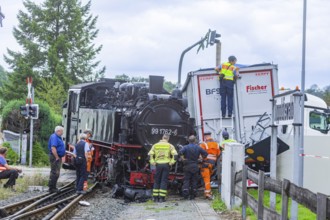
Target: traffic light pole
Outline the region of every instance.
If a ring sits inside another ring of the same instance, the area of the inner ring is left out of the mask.
[[[29,167],[32,167],[32,163],[33,145],[33,120],[29,113],[30,120],[30,146],[29,163]],[[32,77],[31,77],[27,79],[28,89],[28,94],[27,99],[30,99],[30,105],[33,104],[34,100],[34,90],[32,86]],[[29,108],[28,111],[29,112]]]
[[[182,64],[184,56],[186,53],[196,46],[202,43],[205,39],[203,37],[202,39],[194,44],[183,51],[180,57],[179,67],[178,74],[178,87],[182,86],[181,85],[181,78]]]
[[[212,45],[220,43],[220,41],[216,38],[220,37],[220,34],[217,34],[215,30],[213,31],[209,30],[204,37],[200,40],[183,51],[180,57],[178,73],[178,80],[177,87],[179,88],[181,85],[181,77],[182,65],[183,59],[185,54],[193,48],[198,45],[200,45],[197,51],[197,54],[200,49],[204,49],[204,47],[208,48],[208,45]],[[206,46],[204,46],[204,42],[206,42]]]
[[[21,115],[25,117],[26,119],[30,119],[30,144],[29,163],[29,167],[32,167],[32,163],[33,147],[33,121],[34,119],[38,119],[39,113],[39,105],[37,104],[33,104],[34,102],[34,89],[32,86],[32,77],[28,77],[26,81],[27,81],[28,93],[26,100],[26,105],[22,106],[20,106]]]
[[[33,144],[33,120],[34,119],[30,118],[30,147],[29,162],[29,167],[32,167],[32,160]]]

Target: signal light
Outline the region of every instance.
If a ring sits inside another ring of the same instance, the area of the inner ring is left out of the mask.
[[[30,117],[32,119],[38,119],[39,111],[39,105],[37,104],[30,104],[32,105],[28,105],[20,106],[20,114],[25,117],[27,118]]]
[[[29,117],[28,116],[27,106],[25,104],[24,106],[20,106],[20,114],[25,117]]]
[[[209,41],[209,43],[211,46],[216,43],[220,43],[220,40],[216,38],[222,37],[221,36],[221,35],[217,33],[216,33],[215,29],[214,31],[211,31]]]
[[[39,109],[39,108],[38,104],[31,104],[33,105],[29,105],[29,116],[33,119],[38,119]]]

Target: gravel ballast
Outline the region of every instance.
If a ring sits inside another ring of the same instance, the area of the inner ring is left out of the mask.
[[[79,205],[79,207],[75,213],[75,217],[72,219],[79,218],[88,220],[92,220],[98,219],[103,220],[119,219],[121,214],[124,210],[128,208],[128,204],[124,203],[124,199],[117,199],[111,198],[111,190],[105,191],[107,192],[102,192],[102,190],[98,189],[97,190],[93,197],[87,200],[90,204],[90,206],[83,206]]]
[[[26,200],[28,199],[42,194],[46,192],[24,192],[26,193],[21,193],[17,195],[11,197],[4,200],[0,200],[0,207],[5,206],[10,204],[15,203]]]

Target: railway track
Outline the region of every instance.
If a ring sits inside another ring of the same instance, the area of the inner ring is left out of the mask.
[[[94,184],[91,188],[90,192],[84,195],[78,195],[75,193],[74,182],[72,182],[61,188],[58,193],[48,193],[37,196],[27,200],[5,206],[0,208],[0,216],[3,219],[67,219],[74,213],[74,209],[76,208],[78,203],[81,199],[91,195],[97,185],[98,184]]]

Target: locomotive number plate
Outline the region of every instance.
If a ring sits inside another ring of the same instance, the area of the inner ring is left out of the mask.
[[[178,134],[178,129],[176,128],[177,129],[163,128],[154,128],[154,126],[151,130],[151,134],[154,135],[158,135],[158,134],[160,135],[167,134],[171,136],[177,136]]]

